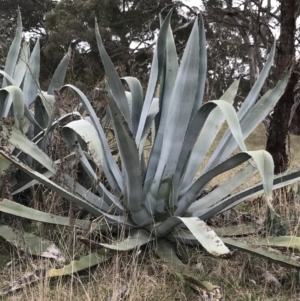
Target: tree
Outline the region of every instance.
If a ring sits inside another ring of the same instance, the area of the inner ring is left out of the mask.
[[[39,34],[43,34],[43,28],[45,13],[55,7],[57,0],[42,0],[44,1],[36,0],[16,0],[12,1],[8,0],[0,0],[1,10],[1,15],[6,16],[8,20],[17,13],[18,8],[20,9],[23,17],[22,19],[23,31],[34,31]],[[10,23],[15,27],[15,22]]]
[[[13,39],[15,32],[16,20],[17,12],[18,8],[19,8],[23,17],[22,19],[23,29],[25,32],[29,32],[33,35],[45,36],[44,26],[44,22],[45,14],[54,7],[57,1],[49,0],[45,0],[41,1],[37,0],[0,0],[1,11],[0,12],[0,62],[1,66],[4,66],[7,53]]]
[[[118,69],[120,75],[126,75],[137,76],[140,78],[148,73],[156,33],[159,27],[159,22],[158,15],[161,11],[164,17],[173,4],[171,0],[165,0],[158,2],[142,0],[136,0],[132,1],[126,0],[88,0],[76,0],[72,1],[68,0],[63,0],[57,4],[54,10],[47,14],[46,19],[46,31],[49,36],[47,43],[44,49],[46,56],[50,57],[52,62],[58,60],[61,56],[61,52],[65,52],[71,43],[75,51],[75,55],[73,61],[73,80],[85,82],[92,86],[103,77],[102,68],[96,43],[94,36],[94,28],[95,18],[96,16],[100,29],[107,51]],[[176,14],[174,18],[176,20]]]
[[[286,141],[288,134],[288,124],[290,119],[291,109],[294,103],[294,89],[299,78],[300,65],[298,61],[291,76],[285,92],[282,96],[276,107],[275,106],[273,117],[271,121],[268,139],[266,149],[270,152],[273,157],[275,165],[275,172],[278,173],[286,170],[288,166],[289,161],[286,146]],[[275,77],[278,79],[282,76],[284,70],[290,67],[294,59],[295,53],[295,40],[296,20],[295,16],[296,6],[296,0],[286,0],[281,2],[280,35],[277,48],[277,53]]]
[[[276,83],[283,75],[285,70],[292,66],[295,55],[296,47],[299,47],[299,33],[296,29],[296,20],[300,12],[300,2],[294,0],[280,1],[282,6],[274,7],[274,2],[267,1],[264,5],[262,1],[252,0],[239,2],[226,0],[202,0],[205,10],[206,22],[214,22],[216,35],[219,35],[226,27],[231,29],[227,31],[230,35],[229,41],[232,41],[232,48],[238,49],[245,46],[248,49],[244,52],[244,56],[240,56],[242,66],[249,66],[249,71],[250,83],[253,84],[257,77],[262,67],[263,62],[274,40],[271,31],[277,28],[281,32],[277,47],[275,66],[269,80],[269,84],[265,85],[263,92]],[[299,79],[300,63],[298,62],[294,67],[287,89],[276,107],[273,116],[269,129],[270,130],[266,148],[272,155],[276,166],[275,173],[286,170],[288,165],[288,158],[286,146],[286,141],[288,134],[292,107],[295,107],[295,101],[299,92],[295,87]],[[298,106],[291,124],[294,134],[297,130],[295,125],[300,118],[300,110]],[[233,42],[232,38],[237,29],[241,38],[243,43]]]
[[[273,34],[271,28],[274,30],[277,26],[278,21],[278,9],[272,7],[269,0],[265,5],[260,1],[253,0],[249,1],[207,0],[201,0],[205,8],[204,15],[206,21],[214,33],[214,39],[222,46],[216,47],[213,46],[208,48],[208,53],[211,53],[212,57],[217,59],[219,65],[224,65],[229,71],[220,76],[220,79],[216,84],[217,89],[222,84],[222,80],[229,81],[236,77],[242,78],[242,89],[239,101],[243,101],[243,96],[255,82],[269,53],[274,41]],[[263,92],[267,92],[268,88],[274,85],[274,82],[270,76],[263,88]],[[208,35],[208,43],[210,43],[210,38]],[[221,96],[221,91],[216,95]],[[222,57],[220,55],[224,51]]]

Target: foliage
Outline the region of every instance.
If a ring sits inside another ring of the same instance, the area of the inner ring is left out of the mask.
[[[158,18],[154,18],[166,5],[170,5],[173,1],[167,0],[161,1],[157,3],[146,1],[124,1],[116,0],[112,1],[100,0],[94,0],[90,1],[78,0],[74,1],[64,0],[58,3],[53,11],[49,12],[46,17],[45,29],[49,38],[44,50],[47,58],[51,56],[52,60],[58,60],[60,52],[65,52],[70,43],[75,51],[74,66],[74,71],[75,80],[90,84],[92,87],[99,80],[100,72],[102,66],[99,60],[99,55],[94,38],[94,33],[93,26],[95,16],[101,24],[101,33],[106,43],[108,51],[116,63],[123,74],[138,74],[138,68],[147,73],[147,63],[151,57],[151,47],[147,50],[140,51],[136,50],[135,55],[129,45],[133,42],[139,45],[149,45],[154,38],[155,31],[159,25]]]
[[[57,68],[49,85],[47,92],[41,91],[39,82],[40,64],[40,45],[38,39],[32,52],[30,54],[29,44],[22,40],[22,26],[21,15],[19,11],[18,16],[18,23],[15,37],[10,48],[6,59],[4,71],[0,71],[3,77],[2,89],[0,89],[0,114],[1,118],[7,118],[6,123],[13,124],[14,127],[27,136],[27,138],[33,141],[46,152],[49,141],[52,124],[57,113],[57,107],[54,97],[54,90],[63,84],[71,54],[70,49]],[[7,146],[11,152],[32,167],[37,167],[30,157],[19,153],[16,147],[4,144],[1,140],[2,147]],[[1,156],[1,164],[7,164],[4,158]],[[1,175],[5,168],[0,167]]]
[[[0,62],[1,66],[4,65],[7,52],[14,36],[15,25],[17,18],[18,7],[21,10],[24,18],[23,23],[23,27],[24,31],[29,32],[40,35],[44,35],[43,25],[46,12],[54,8],[56,1],[49,0],[45,0],[42,2],[38,1],[24,0],[17,0],[13,1],[7,0],[1,0],[0,27]]]
[[[219,100],[214,100],[203,104],[206,75],[206,42],[203,21],[196,19],[179,67],[176,50],[170,24],[171,12],[162,23],[155,49],[147,92],[143,101],[142,85],[135,77],[119,77],[105,49],[96,22],[96,40],[108,80],[109,110],[121,160],[121,168],[116,163],[111,153],[103,128],[85,95],[76,86],[66,85],[61,88],[60,92],[70,89],[76,93],[88,115],[63,126],[62,134],[74,153],[79,155],[81,164],[91,185],[86,188],[65,172],[58,172],[59,166],[33,142],[26,138],[19,127],[2,122],[1,140],[29,155],[43,167],[44,171],[40,172],[21,162],[9,152],[0,149],[0,154],[33,179],[23,187],[11,190],[13,195],[39,182],[65,199],[84,209],[93,216],[105,218],[97,224],[100,230],[109,228],[112,232],[125,228],[128,235],[126,239],[112,243],[92,242],[100,248],[110,249],[112,253],[119,251],[127,251],[155,241],[158,256],[173,265],[179,265],[175,259],[171,262],[166,250],[172,251],[172,246],[165,241],[178,241],[188,244],[198,243],[212,255],[227,258],[231,256],[231,252],[214,231],[204,221],[263,191],[267,202],[272,213],[273,163],[271,156],[266,151],[247,151],[244,140],[258,125],[274,106],[284,91],[290,73],[286,72],[275,88],[267,92],[257,101],[261,89],[273,62],[275,44],[262,71],[238,113],[234,110],[232,103],[238,90],[238,81],[234,82]],[[2,199],[0,206],[1,211],[36,220],[43,218],[45,222],[69,225],[66,220]],[[201,192],[213,178],[242,164],[247,163],[235,175],[205,196],[201,196]],[[225,119],[229,127],[201,174],[197,176],[197,172]],[[259,255],[278,262],[273,253],[263,248],[256,250],[244,243],[241,248],[239,241],[227,239],[227,244]],[[87,267],[88,258],[82,258],[74,270],[70,264],[64,269],[46,271],[42,277],[64,275]],[[274,179],[276,188],[299,181],[300,173],[297,169]],[[259,171],[263,182],[230,196],[239,187]],[[202,289],[213,290],[217,288],[192,276],[183,268],[183,276],[188,283],[192,282]],[[151,127],[152,145],[149,159],[145,160],[145,143]],[[102,254],[96,261],[94,254],[90,266],[108,259]],[[75,220],[77,227],[86,227],[85,221]],[[289,263],[296,267],[300,266],[296,260],[290,258]],[[280,253],[281,261],[288,260],[288,256]],[[107,185],[100,179],[102,171],[105,176]],[[159,83],[159,98],[154,97]],[[122,82],[127,84],[130,91],[125,91]],[[268,240],[263,240],[260,245],[268,245]],[[242,150],[231,156],[237,147]],[[288,237],[283,243],[287,245]]]

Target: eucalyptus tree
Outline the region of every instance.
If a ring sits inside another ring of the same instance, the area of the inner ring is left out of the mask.
[[[278,173],[287,170],[289,162],[288,153],[286,142],[288,135],[291,112],[293,106],[295,102],[295,88],[299,79],[300,63],[299,59],[294,68],[294,71],[291,76],[285,92],[282,96],[279,102],[275,107],[273,117],[271,121],[267,144],[267,150],[272,154],[275,164],[275,172]],[[294,62],[296,49],[295,44],[296,24],[296,20],[300,5],[298,1],[294,0],[286,0],[281,2],[280,34],[277,49],[275,76],[278,79],[283,70],[289,68]],[[295,117],[298,117],[296,113]]]

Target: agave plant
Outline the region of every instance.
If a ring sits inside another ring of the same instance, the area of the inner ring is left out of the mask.
[[[57,111],[54,95],[54,90],[60,88],[63,84],[71,55],[71,48],[66,54],[57,68],[52,78],[47,92],[41,91],[39,82],[40,64],[40,47],[39,40],[37,40],[31,54],[29,45],[26,41],[22,39],[22,26],[21,13],[18,11],[16,34],[8,53],[4,70],[0,72],[3,77],[2,87],[0,90],[0,118],[13,118],[12,122],[15,128],[26,134],[29,139],[35,142],[46,152],[49,141],[51,130],[53,128],[54,116]],[[14,147],[10,146],[10,151],[16,155],[32,167],[33,167],[30,157],[14,151]],[[1,158],[0,168],[1,174],[8,164],[8,162]]]
[[[227,257],[231,254],[228,246],[250,252],[277,262],[299,267],[299,263],[286,255],[259,246],[270,245],[274,247],[286,245],[290,238],[285,238],[284,242],[269,238],[259,241],[255,248],[247,243],[229,238],[219,237],[215,232],[225,233],[208,227],[205,221],[255,195],[264,193],[267,203],[272,213],[272,190],[300,180],[300,170],[294,170],[274,178],[272,157],[265,151],[247,151],[244,141],[275,105],[284,91],[290,72],[286,73],[276,87],[259,98],[259,93],[266,79],[274,58],[275,47],[273,47],[264,68],[238,113],[234,109],[232,104],[237,92],[239,81],[235,81],[220,99],[203,103],[204,88],[206,77],[206,46],[205,33],[202,19],[196,19],[179,67],[173,36],[170,27],[171,12],[162,23],[154,54],[148,87],[144,100],[140,82],[134,77],[119,78],[106,52],[96,23],[96,39],[109,84],[109,110],[121,160],[121,168],[117,165],[108,145],[103,128],[85,95],[73,85],[64,85],[59,92],[71,89],[76,93],[88,115],[65,125],[62,129],[62,135],[73,151],[80,156],[80,161],[93,187],[84,187],[65,173],[58,173],[59,166],[33,142],[28,140],[21,131],[2,122],[1,140],[29,155],[48,171],[41,173],[35,171],[4,150],[0,150],[0,154],[33,179],[24,187],[12,188],[13,195],[39,182],[51,189],[65,199],[81,207],[95,217],[104,217],[106,221],[95,223],[78,219],[71,221],[67,218],[38,211],[5,199],[0,202],[0,211],[43,222],[86,229],[92,228],[96,231],[113,231],[121,227],[125,229],[129,236],[124,240],[118,240],[112,244],[93,242],[101,249],[60,269],[49,269],[40,274],[49,277],[71,273],[111,258],[118,251],[127,251],[154,241],[156,253],[189,281],[193,280],[201,289],[215,291],[219,288],[198,279],[181,263],[174,250],[172,240],[188,244],[198,244],[214,256]],[[247,163],[230,178],[202,198],[201,193],[213,178],[242,164]],[[202,172],[198,173],[211,145],[225,120],[229,127]],[[258,172],[262,175],[262,182],[232,195],[231,194]],[[150,130],[152,139],[150,155],[145,150],[145,142]],[[99,180],[97,170],[103,171],[107,185]],[[238,146],[242,152],[231,155]],[[127,84],[130,90],[125,92],[123,83]],[[159,98],[154,97],[159,84]],[[50,180],[56,174],[56,181]],[[295,238],[294,245],[300,242]]]
[[[29,43],[22,39],[22,23],[20,10],[18,13],[16,34],[8,53],[4,70],[0,70],[0,73],[3,77],[2,87],[0,90],[0,116],[5,120],[5,124],[9,125],[23,133],[29,139],[45,151],[50,141],[51,133],[57,124],[54,119],[57,112],[56,104],[54,96],[54,92],[57,88],[61,87],[64,81],[67,69],[71,56],[71,48],[64,57],[57,68],[52,78],[49,86],[47,92],[41,91],[39,83],[40,61],[40,47],[38,39],[30,55]],[[29,234],[24,237],[22,233],[11,231],[8,226],[0,225],[0,235],[22,250],[29,249],[31,254],[48,257],[52,257],[49,252],[49,248],[60,252],[56,246],[51,242]],[[30,156],[26,155],[12,144],[6,144],[2,139],[0,143],[2,149],[6,149],[6,151],[13,154],[28,165],[36,169],[38,167]],[[0,156],[0,188],[3,184],[3,177],[5,172],[10,166],[10,162],[2,156]],[[5,179],[10,186],[16,183],[16,179],[11,176]],[[32,179],[23,173],[17,177],[23,179],[27,182]],[[63,116],[60,120],[69,119],[74,113]],[[26,247],[21,242],[25,240],[27,242]]]

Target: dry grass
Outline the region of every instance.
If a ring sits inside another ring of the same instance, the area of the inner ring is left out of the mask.
[[[32,286],[28,286],[12,295],[3,298],[2,300],[50,300],[54,300],[63,301],[70,300],[74,301],[79,300],[115,301],[120,300],[120,295],[127,296],[126,300],[148,300],[150,301],[163,300],[169,301],[174,300],[182,301],[189,300],[194,300],[191,292],[184,287],[184,283],[179,280],[172,274],[164,263],[153,255],[151,251],[137,250],[130,253],[124,253],[114,256],[113,259],[81,273],[47,280],[38,284]],[[22,275],[26,272],[32,271],[41,262],[31,258],[25,258],[20,262],[17,261],[8,267],[4,267],[1,274],[2,284],[8,284]]]
[[[112,301],[126,300],[133,301],[155,301],[159,300],[168,301],[192,301],[201,300],[199,296],[184,285],[179,279],[175,277],[165,264],[151,253],[143,250],[115,256],[112,260],[82,273],[53,279],[49,279],[33,286],[29,286],[24,289],[2,299],[4,301],[28,300],[33,301],[48,301],[52,300],[63,301],[79,301],[83,300]],[[209,256],[198,250],[190,249],[190,255],[188,264],[191,269],[201,277],[223,287],[226,300],[238,301],[267,300],[277,301],[300,300],[298,273],[246,254],[239,253],[231,260],[220,260]],[[22,262],[4,269],[0,276],[5,285],[26,271],[32,271],[33,267],[38,261],[31,259],[27,259]],[[117,298],[122,290],[127,297]]]
[[[199,296],[188,288],[174,276],[167,266],[150,251],[138,250],[127,254],[119,254],[109,261],[85,272],[69,276],[46,280],[42,283],[28,287],[11,295],[3,297],[2,301],[30,300],[34,301],[41,300],[75,301],[79,300],[112,301],[124,300],[115,294],[124,289],[127,293],[126,300],[134,301],[145,300],[153,301],[160,300],[164,301],[179,300],[200,300]],[[200,277],[222,287],[225,292],[225,300],[240,301],[277,301],[300,300],[299,275],[295,270],[287,269],[250,255],[238,252],[231,260],[222,260],[211,257],[196,249],[189,249],[190,255],[187,263]],[[0,261],[1,279],[0,286],[3,287],[24,273],[33,270],[41,264],[39,260],[27,257],[19,261],[15,261],[8,267],[4,266],[12,257],[19,258],[21,254],[17,254],[9,245],[3,242],[0,246]],[[62,231],[53,226],[45,225],[30,224],[30,227],[41,233],[48,238],[53,239],[65,252],[71,258],[88,253],[87,247],[76,242],[75,248],[75,234],[66,229]],[[264,126],[260,125],[256,131],[246,140],[248,150],[264,149],[266,142]],[[290,136],[290,148],[291,168],[300,164],[300,137]],[[260,203],[250,201],[241,208],[259,216],[264,216],[264,208]],[[57,212],[63,210],[62,203],[55,204],[55,195],[44,192],[50,198],[42,205],[53,211]],[[228,178],[235,171],[232,171],[221,175],[209,185],[213,186]],[[300,212],[299,206],[294,202],[292,206],[285,209],[285,216],[289,216],[289,211],[295,211]],[[260,177],[256,177],[251,182],[244,184],[247,186],[258,181]],[[299,225],[295,225],[294,234],[298,232]],[[210,151],[211,154],[216,145],[216,142]],[[21,226],[27,228],[26,224]]]

